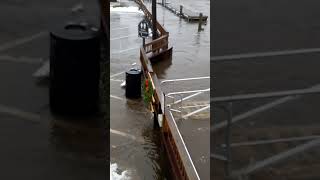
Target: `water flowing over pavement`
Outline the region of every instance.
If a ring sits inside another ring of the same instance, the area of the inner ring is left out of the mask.
[[[163,155],[159,148],[160,141],[158,132],[153,129],[153,121],[152,116],[144,106],[142,99],[136,100],[127,100],[124,95],[125,91],[120,86],[124,78],[124,72],[130,69],[135,62],[139,68],[139,49],[142,44],[142,39],[138,37],[137,26],[139,22],[143,19],[143,13],[137,9],[137,5],[131,1],[121,1],[121,3],[111,4],[111,15],[110,19],[111,43],[110,86],[111,112],[111,120],[110,125],[111,129],[110,140],[111,163],[116,163],[121,170],[126,170],[132,179],[163,179],[166,175],[166,165],[163,160]],[[170,33],[169,40],[170,45],[173,46],[173,59],[152,65],[160,80],[192,77],[209,76],[210,72],[209,60],[210,56],[210,15],[209,10],[210,4],[210,0],[202,0],[195,3],[192,1],[183,1],[185,7],[199,11],[209,16],[207,25],[203,25],[204,31],[198,32],[198,23],[189,23],[175,15],[171,12],[159,5],[157,9],[158,13],[158,20],[166,29]],[[179,115],[176,116],[177,123],[199,174],[202,179],[209,179],[209,110],[196,116],[192,116],[184,120],[180,119]],[[201,81],[177,83],[163,87],[166,92],[172,91],[191,90],[210,88],[209,80],[201,80]],[[183,102],[183,106],[192,106],[209,101],[209,93],[204,93],[192,99]],[[145,1],[147,8],[151,10],[151,3]],[[180,0],[175,2],[182,3]]]

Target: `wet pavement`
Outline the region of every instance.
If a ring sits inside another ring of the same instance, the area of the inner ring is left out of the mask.
[[[151,115],[144,106],[142,99],[134,100],[129,100],[125,98],[125,90],[120,87],[120,85],[124,79],[124,72],[130,69],[135,62],[139,68],[139,48],[142,44],[142,39],[137,36],[137,24],[142,20],[143,16],[142,12],[139,12],[135,3],[131,1],[120,1],[124,7],[120,8],[111,8],[111,43],[111,54],[110,75],[111,83],[110,88],[111,98],[111,120],[110,125],[111,131],[111,135],[110,139],[111,143],[111,163],[116,163],[122,171],[127,170],[133,179],[163,179],[166,172],[162,159],[163,155],[159,147],[160,140],[158,132],[153,129],[153,119]],[[169,43],[173,48],[173,59],[152,65],[160,80],[192,77],[209,76],[210,72],[209,66],[210,32],[210,25],[209,21],[204,27],[204,31],[198,32],[198,23],[189,23],[173,14],[173,13],[158,5],[157,11],[159,23],[163,25],[169,33]],[[175,117],[180,130],[201,179],[209,179],[209,111],[205,111],[196,116],[191,116],[183,121],[178,114]],[[169,84],[162,87],[167,92],[186,90],[196,90],[209,88],[209,80],[198,81]],[[184,2],[186,7],[188,6],[195,10],[202,11],[205,15],[209,15],[209,9],[210,1],[206,0],[197,2],[197,6],[193,6],[192,0]],[[209,100],[209,93],[205,93],[189,100],[183,101],[183,106],[193,106],[197,104],[208,104]],[[145,0],[147,8],[151,10],[151,4]],[[186,110],[182,113],[192,112],[192,109]]]
[[[55,116],[50,113],[48,98],[48,82],[35,79],[31,76],[49,56],[49,43],[48,32],[54,26],[63,24],[70,19],[79,19],[97,23],[97,2],[83,1],[84,11],[78,15],[71,13],[71,8],[80,2],[75,0],[63,1],[41,1],[37,0],[27,1],[17,1],[7,0],[0,2],[0,49],[0,119],[1,135],[0,166],[1,170],[0,179],[84,179],[106,179],[107,166],[106,157],[106,136],[105,121],[101,114],[91,117],[76,118]]]
[[[120,8],[123,10],[118,13],[118,9],[111,9],[110,25],[111,39],[110,44],[111,48],[110,77],[110,91],[110,120],[110,158],[112,164],[117,164],[119,170],[128,172],[127,176],[133,179],[163,179],[163,173],[160,167],[160,153],[158,149],[159,138],[153,138],[158,135],[153,130],[153,123],[152,116],[145,107],[142,100],[127,100],[125,97],[125,91],[120,86],[124,77],[125,72],[131,68],[133,63],[138,63],[139,53],[139,48],[142,42],[137,36],[137,25],[143,16],[141,12],[137,12],[138,9],[134,2],[126,2],[127,6],[131,5],[131,8]]]
[[[239,1],[227,0],[227,1],[216,1],[213,13],[214,21],[213,38],[213,56],[218,56],[235,54],[265,52],[315,48],[319,48],[319,11],[315,8],[319,5],[318,1],[303,2],[299,1],[271,1],[261,0],[257,1],[243,0]],[[235,61],[210,62],[214,77],[214,97],[241,94],[280,91],[295,89],[308,88],[319,84],[319,52],[313,53],[297,54],[278,56],[245,58]],[[294,137],[299,137],[319,134],[319,127],[317,111],[315,107],[319,106],[319,95],[308,95],[268,108],[262,112],[253,114],[232,126],[232,143]],[[269,166],[253,174],[251,179],[280,179],[285,177],[289,179],[319,179],[318,168],[319,151],[315,149],[312,152],[313,158],[308,157],[308,151],[275,165]],[[236,148],[232,148],[232,171],[240,168],[302,144],[304,142],[293,142]],[[249,112],[258,107],[280,99],[273,99],[246,101],[235,103],[233,110],[235,116]],[[224,130],[213,132],[211,149],[216,153],[222,153],[221,143],[224,143]],[[224,163],[219,160],[212,160],[215,179],[224,179]],[[214,107],[214,124],[226,120],[226,114]],[[308,164],[309,170],[302,169]],[[289,169],[295,169],[292,173]]]

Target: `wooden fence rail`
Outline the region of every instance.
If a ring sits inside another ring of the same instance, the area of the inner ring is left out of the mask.
[[[147,56],[145,51],[142,46],[140,49],[140,59],[142,66],[142,70],[145,78],[148,79],[152,86],[154,93],[153,100],[151,106],[152,111],[156,113],[154,115],[163,114],[163,122],[161,132],[162,141],[165,149],[167,153],[170,164],[172,167],[172,173],[175,179],[180,180],[200,180],[191,158],[184,141],[170,111],[166,109],[161,109],[161,103],[165,103],[161,100],[164,98],[164,94],[160,86],[160,82],[157,77],[152,68],[151,62]]]

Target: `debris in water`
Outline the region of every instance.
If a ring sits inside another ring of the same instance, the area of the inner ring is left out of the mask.
[[[120,84],[121,88],[125,88],[126,84],[126,81],[124,81]]]
[[[111,164],[110,165],[110,180],[130,180],[130,177],[128,175],[128,171],[122,171],[119,169],[117,164],[115,163]]]

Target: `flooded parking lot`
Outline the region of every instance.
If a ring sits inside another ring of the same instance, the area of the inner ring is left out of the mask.
[[[0,2],[0,46],[0,101],[1,137],[0,164],[1,170],[0,179],[92,179],[106,180],[106,151],[107,145],[105,139],[107,138],[105,122],[102,115],[91,117],[75,118],[52,115],[49,108],[48,87],[48,81],[38,81],[33,75],[49,57],[49,32],[53,26],[64,24],[70,19],[79,17],[71,12],[72,7],[80,3],[72,0],[64,1],[14,1],[9,0]],[[82,20],[94,23],[98,23],[98,3],[86,1],[82,3],[85,10],[82,14]]]
[[[1,158],[0,168],[5,169],[15,169],[18,174],[7,171],[1,172],[0,179],[106,179],[107,155],[107,119],[103,113],[93,116],[80,118],[54,115],[50,113],[48,93],[48,81],[36,79],[33,75],[49,57],[49,32],[53,26],[64,24],[75,19],[95,24],[99,24],[97,15],[98,11],[96,1],[84,1],[80,3],[75,0],[53,2],[32,0],[33,1],[4,1],[0,3],[1,13],[0,17],[2,22],[0,37],[0,83],[0,110],[2,135],[0,141],[4,145],[1,149]],[[143,17],[141,12],[137,12],[138,7],[131,1],[127,1],[128,6],[133,8],[114,10],[111,15],[111,67],[110,98],[111,110],[110,135],[111,169],[124,177],[128,176],[132,179],[163,179],[166,175],[166,164],[163,164],[163,157],[159,148],[160,141],[159,134],[153,128],[152,116],[145,107],[141,100],[127,100],[124,96],[124,91],[120,86],[124,77],[124,73],[135,63],[139,64],[139,53],[138,49],[142,42],[137,36],[137,24]],[[210,22],[204,27],[204,31],[197,32],[197,24],[190,24],[159,6],[159,22],[165,26],[170,33],[170,43],[174,48],[172,61],[157,64],[154,67],[162,80],[167,79],[203,76],[209,76],[209,32]],[[207,173],[209,169],[208,153],[209,139],[209,115],[207,111],[200,116],[195,116],[179,122],[180,129],[199,173],[203,179],[208,179]],[[180,89],[187,90],[196,84],[198,88],[208,88],[208,82],[198,82],[194,84],[175,85],[174,92]],[[198,97],[197,102],[186,101],[185,107],[208,102],[207,94]],[[201,1],[201,7],[194,6],[200,10],[206,9],[205,14],[209,14],[209,1]],[[82,10],[74,12],[77,8]],[[191,0],[189,6],[193,6]],[[202,141],[196,141],[200,137]]]
[[[138,37],[137,26],[139,22],[143,19],[143,12],[139,11],[136,4],[131,1],[121,1],[121,3],[111,4],[111,15],[110,19],[111,43],[111,50],[110,75],[111,83],[110,87],[111,111],[111,120],[110,124],[111,132],[111,163],[115,164],[123,171],[127,171],[133,179],[163,179],[166,175],[166,165],[163,160],[164,155],[159,146],[160,140],[158,132],[153,129],[153,118],[151,113],[145,107],[142,99],[134,100],[125,99],[125,90],[120,87],[125,77],[124,73],[134,66],[140,67],[139,56],[139,49],[142,44],[142,39]],[[160,80],[185,78],[209,76],[210,71],[209,67],[210,29],[209,19],[207,24],[203,26],[205,30],[198,32],[198,23],[189,23],[175,15],[171,12],[159,5],[157,9],[159,23],[163,25],[169,33],[169,45],[173,47],[173,55],[172,60],[165,61],[152,65],[155,71]],[[185,119],[181,119],[180,114],[176,114],[175,118],[201,179],[209,179],[209,108],[207,110]],[[211,87],[208,79],[190,82],[178,82],[167,84],[162,87],[165,92],[173,92],[204,89]],[[207,92],[184,101],[182,105],[179,105],[183,110],[184,115],[194,111],[193,107],[199,105],[208,105],[209,101],[209,92]],[[183,3],[187,7],[202,11],[205,15],[209,15],[209,9],[210,1],[204,0],[197,2],[197,6],[192,7],[192,1]],[[151,9],[151,3],[145,1],[147,8]],[[202,142],[197,140],[202,138]],[[183,98],[189,95],[183,95]]]
[[[246,0],[239,1],[229,0],[226,1],[217,1],[214,13],[215,21],[213,49],[215,58],[222,57],[233,57],[231,61],[211,61],[211,68],[214,69],[215,87],[214,97],[283,91],[314,87],[318,87],[319,79],[319,74],[317,70],[319,51],[309,51],[319,46],[317,27],[320,25],[317,19],[320,15],[314,7],[320,3],[313,0],[303,4],[304,9],[300,11],[301,1],[281,2],[260,0],[255,2]],[[318,112],[313,108],[319,105],[319,95],[305,95],[298,98],[286,97],[262,99],[254,99],[233,103],[233,116],[236,121],[232,124],[231,133],[231,163],[230,168],[232,173],[247,167],[255,167],[247,176],[252,179],[318,179],[320,175],[317,171],[319,164],[319,152],[316,147],[294,154],[289,153],[296,148],[306,148],[305,144],[311,142],[319,133]],[[220,107],[214,107],[214,124],[212,128],[212,149],[214,153],[225,155],[225,138],[226,128],[220,125],[227,120],[227,115]],[[222,179],[226,176],[225,161],[216,158],[211,161],[215,166],[213,170],[214,178]],[[227,13],[232,11],[233,15]]]

